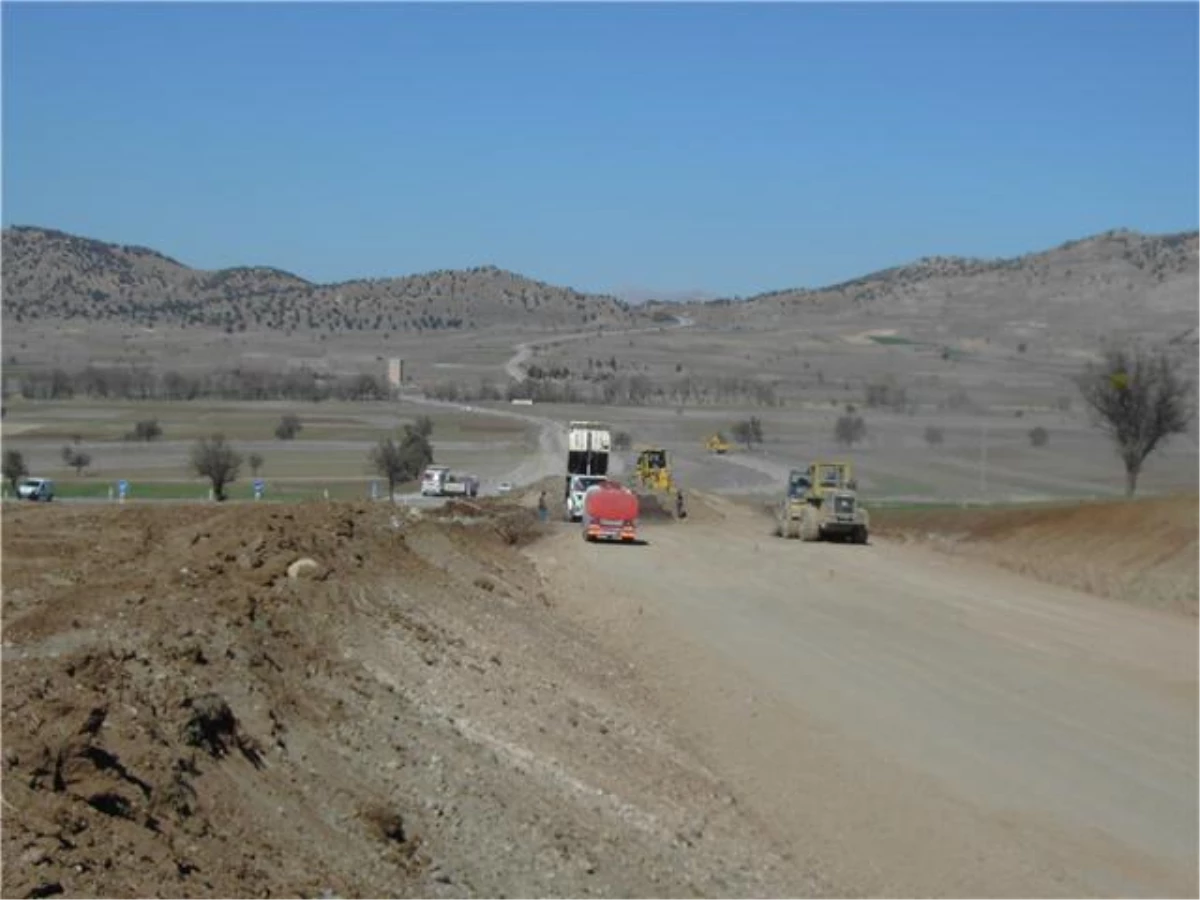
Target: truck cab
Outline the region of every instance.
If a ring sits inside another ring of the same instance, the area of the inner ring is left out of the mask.
[[[603,475],[574,475],[569,477],[568,490],[565,505],[565,517],[567,521],[574,522],[581,521],[584,515],[586,493],[592,487],[603,483],[609,479]]]
[[[422,496],[439,496],[443,493],[450,470],[448,466],[440,466],[432,465],[425,468],[422,478],[421,491]]]

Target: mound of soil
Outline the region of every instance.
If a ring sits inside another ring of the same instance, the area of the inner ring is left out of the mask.
[[[444,520],[379,504],[4,507],[3,892],[8,896],[400,896],[765,895],[820,892],[774,851],[721,786],[664,730],[629,671],[555,614],[556,600],[515,547],[538,538],[540,525],[526,506],[489,500],[450,510]]]
[[[1196,563],[1200,545],[1197,511],[1200,507],[1200,497],[1192,494],[1130,501],[1113,501],[1002,509],[884,510],[872,514],[874,531],[888,537],[932,543],[942,549],[981,558],[1047,582],[1083,590],[1100,596],[1197,616],[1200,585]]]

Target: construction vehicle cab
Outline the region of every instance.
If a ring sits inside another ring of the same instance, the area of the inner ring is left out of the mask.
[[[640,488],[661,492],[668,492],[674,490],[674,485],[667,453],[663,448],[647,448],[639,452],[636,463],[636,475]]]
[[[780,503],[776,533],[780,536],[811,541],[825,539],[846,540],[865,545],[869,531],[869,515],[859,504],[857,485],[850,461],[822,461],[813,462],[804,470],[795,469],[790,472],[785,496]]]

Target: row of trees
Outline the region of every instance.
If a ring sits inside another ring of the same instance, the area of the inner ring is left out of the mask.
[[[89,367],[73,372],[62,369],[25,372],[15,379],[22,397],[35,400],[60,400],[76,398],[176,401],[207,399],[238,400],[290,400],[312,402],[327,400],[369,401],[386,399],[393,394],[384,377],[368,374],[333,376],[304,369],[284,372],[238,368],[199,374],[168,371],[159,373],[144,367]]]

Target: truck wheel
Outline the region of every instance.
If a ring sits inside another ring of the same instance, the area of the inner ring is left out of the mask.
[[[861,545],[864,545],[868,543],[868,530],[866,526],[857,526],[854,535],[854,542]]]

